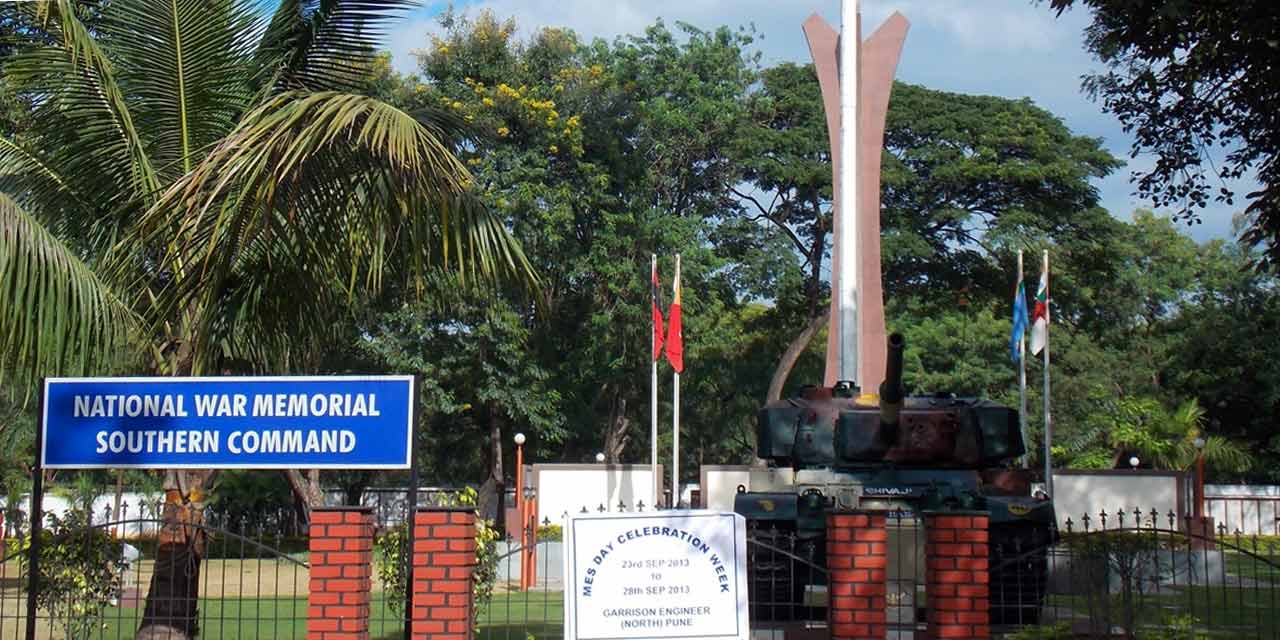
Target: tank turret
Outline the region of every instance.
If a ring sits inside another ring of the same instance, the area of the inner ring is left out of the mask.
[[[903,382],[905,339],[897,332],[888,337],[885,377],[876,394],[862,392],[851,382],[841,382],[832,387],[805,387],[798,396],[768,404],[758,413],[758,454],[768,465],[750,470],[748,483],[740,486],[734,508],[748,519],[748,527],[784,532],[795,540],[796,551],[825,563],[825,514],[832,509],[882,510],[906,516],[940,510],[979,510],[990,511],[992,550],[999,544],[1046,545],[1050,540],[1054,514],[1051,502],[1030,496],[1030,471],[1012,466],[1026,451],[1017,411],[986,399],[957,397],[953,394],[907,395]],[[1027,602],[996,602],[993,595],[993,620],[1016,609],[1024,621]],[[916,559],[903,566],[922,566],[921,549],[905,551]],[[1028,570],[1047,570],[1047,565],[1017,568],[1025,581]],[[1025,600],[1025,589],[1005,591]],[[992,585],[1001,581],[1006,577],[993,570]],[[913,532],[902,540],[918,539]]]

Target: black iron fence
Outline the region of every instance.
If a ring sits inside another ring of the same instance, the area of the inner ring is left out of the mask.
[[[999,522],[991,529],[987,568],[991,630],[996,637],[1054,639],[1081,638],[1185,639],[1220,638],[1280,638],[1280,539],[1229,531],[1224,527],[1201,531],[1194,520],[1152,511],[1126,510],[1091,514],[1065,520],[1062,527]],[[826,629],[827,575],[824,550],[825,532],[797,530],[793,527],[752,523],[747,537],[750,614],[753,630],[773,629],[789,634],[794,629]],[[889,513],[887,518],[886,615],[890,637],[924,637],[929,595],[926,590],[924,528],[920,519],[907,513]]]
[[[993,598],[999,594],[1020,606],[1010,609],[1011,618],[999,621],[1009,627],[1033,624],[1059,632],[1061,637],[1190,638],[1280,638],[1280,548],[1273,539],[1230,531],[1223,525],[1214,530],[1201,530],[1194,519],[1138,509],[1099,513],[1066,520],[1055,544],[1039,547],[1017,544],[999,545],[992,549],[992,575],[1002,571],[1007,580],[992,583]]]
[[[0,639],[49,639],[134,638],[141,627],[184,629],[205,638],[306,638],[308,571],[305,540],[300,541],[277,522],[241,523],[235,532],[213,522],[187,522],[181,529],[181,539],[162,533],[165,522],[153,505],[125,505],[98,515],[75,510],[46,516],[41,530],[34,537],[29,526],[12,522],[0,563]]]

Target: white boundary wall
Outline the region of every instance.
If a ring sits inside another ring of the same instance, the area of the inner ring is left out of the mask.
[[[606,512],[617,512],[621,502],[626,511],[634,511],[641,502],[646,511],[651,510],[652,468],[648,465],[563,464],[533,464],[532,469],[532,482],[537,491],[538,522],[548,521],[560,525],[566,513],[579,513],[584,507],[594,513],[603,505]],[[661,488],[662,468],[659,464],[658,471]]]
[[[1068,516],[1077,530],[1081,525],[1081,518],[1087,512],[1090,516],[1090,528],[1100,526],[1099,515],[1103,509],[1112,517],[1119,508],[1126,511],[1126,526],[1132,523],[1132,513],[1135,507],[1141,509],[1146,524],[1154,507],[1161,515],[1161,527],[1168,527],[1167,514],[1172,511],[1180,524],[1183,517],[1190,514],[1189,505],[1190,477],[1188,473],[1148,470],[1055,470],[1054,485],[1056,492],[1055,509],[1060,526],[1064,527]],[[767,491],[770,487],[751,487],[751,466],[705,465],[701,469],[704,506],[710,509],[732,511],[738,485]],[[1280,487],[1275,487],[1277,502],[1270,506],[1280,506]],[[1118,521],[1109,516],[1107,526],[1117,526]]]
[[[734,510],[734,497],[739,485],[750,488],[750,466],[721,465],[702,465],[701,470],[701,484],[702,506],[707,509],[730,512]]]
[[[1134,522],[1133,513],[1136,508],[1143,514],[1142,526],[1150,526],[1150,513],[1154,509],[1160,514],[1158,525],[1162,528],[1169,528],[1168,514],[1173,513],[1176,520],[1175,528],[1182,528],[1182,518],[1190,514],[1188,493],[1191,486],[1189,474],[1183,471],[1135,470],[1054,470],[1055,509],[1060,527],[1064,529],[1068,518],[1072,521],[1072,531],[1082,530],[1082,516],[1089,513],[1091,530],[1102,527],[1100,515],[1104,510],[1108,515],[1106,526],[1110,528],[1119,526],[1118,511],[1125,510],[1124,526],[1132,526]]]
[[[1280,535],[1280,486],[1272,485],[1228,485],[1206,484],[1205,489],[1205,515],[1214,518],[1215,526],[1224,525],[1228,533],[1238,532],[1248,535]]]

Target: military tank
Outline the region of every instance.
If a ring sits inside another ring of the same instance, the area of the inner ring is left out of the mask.
[[[890,621],[914,622],[922,618],[924,536],[918,516],[924,511],[977,510],[990,512],[991,622],[1036,623],[1045,591],[1048,547],[1053,541],[1054,509],[1048,498],[1030,495],[1030,471],[1011,466],[1026,451],[1017,411],[991,401],[944,393],[905,396],[902,381],[904,338],[896,333],[889,337],[885,380],[877,394],[863,394],[849,381],[825,388],[807,387],[796,397],[768,404],[758,414],[758,453],[769,466],[751,471],[748,485],[739,485],[734,510],[744,516],[763,556],[782,551],[792,562],[752,561],[755,602],[794,602],[802,606],[776,607],[762,614],[783,623],[786,616],[813,618],[825,602],[825,574],[820,571],[796,573],[794,558],[825,568],[826,512],[833,510],[881,510],[897,516],[889,518],[888,570]]]

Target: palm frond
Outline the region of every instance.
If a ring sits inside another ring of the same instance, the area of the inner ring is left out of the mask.
[[[119,359],[119,350],[126,345],[132,330],[137,326],[132,312],[88,266],[12,199],[0,192],[0,370],[13,369],[30,383],[42,376],[84,372],[99,364]]]
[[[77,18],[72,0],[55,0],[29,8],[46,31],[20,44],[19,50],[6,62],[3,71],[15,92],[26,95],[35,106],[31,118],[42,126],[27,132],[29,147],[44,150],[46,164],[68,181],[74,183],[81,194],[92,194],[98,211],[122,211],[124,202],[153,196],[158,190],[158,181],[123,94],[115,78],[114,67],[87,27]]]
[[[329,92],[279,94],[245,116],[239,126],[198,165],[170,188],[141,219],[137,240],[171,239],[173,249],[165,259],[165,268],[176,274],[175,282],[161,293],[157,314],[170,318],[176,309],[199,309],[196,371],[218,356],[208,341],[215,323],[233,317],[217,310],[224,297],[238,290],[245,303],[256,301],[261,309],[265,295],[330,302],[329,291],[352,297],[360,290],[377,291],[392,260],[404,259],[408,273],[420,275],[438,267],[484,281],[512,275],[532,281],[532,271],[517,243],[501,223],[467,192],[470,177],[445,145],[411,116],[370,97]],[[273,311],[300,326],[331,316],[296,303]],[[287,289],[266,288],[263,282],[293,277]]]
[[[249,104],[253,49],[260,36],[256,9],[246,0],[114,0],[104,18],[102,27],[104,47],[116,65],[119,83],[123,88],[152,162],[168,179],[190,170],[196,155],[228,133]]]
[[[377,47],[385,34],[385,25],[416,4],[411,0],[282,0],[267,27],[256,55],[261,86],[270,90],[310,89],[315,90],[354,91],[364,84]]]
[[[26,144],[0,136],[0,193],[6,193],[28,212],[43,213],[45,224],[60,222],[64,225],[78,225],[83,222],[77,214],[90,210],[91,206],[76,190],[71,182],[58,173],[37,151]],[[84,237],[84,230],[72,231],[63,228],[64,233]]]

